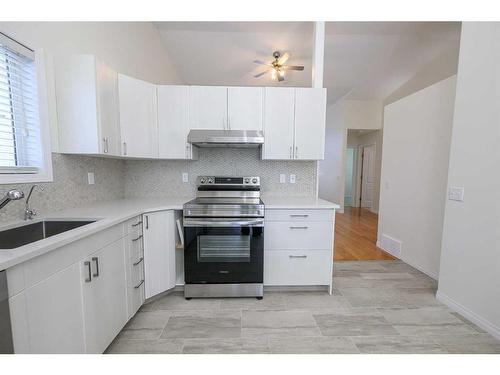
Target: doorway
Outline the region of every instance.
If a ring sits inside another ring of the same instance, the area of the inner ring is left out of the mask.
[[[378,153],[381,149],[382,137],[381,130],[349,130],[347,134],[347,142],[344,161],[344,212],[336,215],[335,244],[335,260],[385,260],[396,259],[376,246],[378,223],[378,203],[380,166]]]

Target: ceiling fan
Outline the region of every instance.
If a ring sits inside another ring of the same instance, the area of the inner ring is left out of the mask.
[[[304,71],[304,66],[289,65],[285,65],[285,62],[289,59],[290,55],[286,51],[283,55],[278,51],[274,51],[273,56],[274,60],[269,63],[264,62],[260,60],[254,60],[255,65],[256,64],[270,66],[267,70],[256,75],[253,77],[258,78],[269,72],[271,73],[271,77],[273,80],[282,81],[285,79],[285,72],[288,70]]]

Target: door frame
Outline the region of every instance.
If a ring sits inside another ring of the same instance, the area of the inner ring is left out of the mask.
[[[358,145],[357,149],[356,164],[355,192],[355,204],[353,207],[361,208],[361,204],[362,186],[361,181],[363,165],[363,152],[364,148],[372,146],[374,147],[374,153],[373,157],[375,158],[377,153],[377,144],[375,143],[366,144]],[[373,205],[373,196],[372,198],[372,207]],[[373,207],[367,208],[371,210]],[[376,166],[373,167],[376,168]]]

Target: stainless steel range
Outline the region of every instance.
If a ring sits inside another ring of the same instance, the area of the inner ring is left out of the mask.
[[[263,294],[264,219],[264,205],[260,198],[260,177],[225,177],[199,176],[197,180],[197,198],[185,204],[183,208],[184,219],[185,265],[185,296],[188,300],[193,297],[253,297],[262,298]]]

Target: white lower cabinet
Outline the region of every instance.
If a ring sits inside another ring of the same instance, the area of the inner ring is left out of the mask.
[[[127,311],[127,296],[125,264],[125,255],[123,239],[120,239],[95,253],[81,263],[83,279],[83,300],[86,341],[86,353],[102,353],[121,330],[128,320]]]

